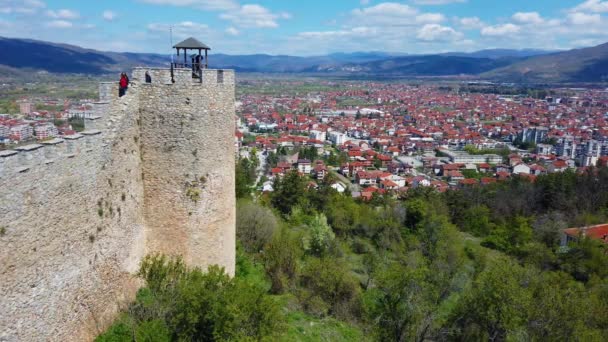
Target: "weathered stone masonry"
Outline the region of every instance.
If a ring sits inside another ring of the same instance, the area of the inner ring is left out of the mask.
[[[95,105],[102,119],[95,122],[95,129],[79,135],[28,146],[18,151],[0,151],[0,301],[0,341],[73,341],[90,340],[107,326],[126,302],[132,299],[140,284],[133,275],[143,255],[156,252],[183,256],[190,265],[205,267],[217,263],[233,275],[235,254],[235,213],[233,140],[234,128],[234,71],[205,70],[202,83],[191,79],[189,70],[176,70],[175,84],[171,83],[168,69],[149,69],[153,77],[153,84],[144,84],[145,69],[134,69],[133,84],[124,98],[116,99],[115,83],[100,84],[100,102]]]

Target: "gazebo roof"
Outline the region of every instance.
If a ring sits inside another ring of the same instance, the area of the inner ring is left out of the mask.
[[[173,46],[173,48],[184,49],[198,49],[211,50],[211,48],[196,39],[192,37],[189,38]]]

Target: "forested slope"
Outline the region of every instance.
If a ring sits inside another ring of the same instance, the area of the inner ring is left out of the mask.
[[[376,197],[370,202],[358,202],[348,194],[338,194],[330,186],[331,176],[320,182],[318,189],[310,188],[308,180],[293,172],[275,183],[273,194],[251,196],[251,186],[255,178],[255,161],[242,160],[237,168],[238,222],[239,255],[236,279],[230,280],[214,268],[208,276],[160,258],[145,264],[141,272],[149,287],[141,290],[138,300],[100,341],[132,340],[133,336],[162,335],[168,340],[215,340],[356,341],[373,339],[381,341],[480,340],[605,341],[608,337],[608,260],[605,243],[584,239],[565,248],[559,246],[559,233],[564,227],[608,222],[608,169],[592,170],[585,174],[566,173],[541,176],[533,184],[522,177],[484,187],[473,187],[441,194],[428,189],[413,190],[403,197]]]

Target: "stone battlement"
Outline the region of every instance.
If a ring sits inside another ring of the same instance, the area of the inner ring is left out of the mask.
[[[78,134],[27,145],[0,152],[0,293],[0,341],[29,341],[50,340],[73,341],[91,340],[108,326],[125,304],[132,300],[140,284],[133,275],[145,255],[153,253],[181,256],[190,265],[203,267],[218,264],[234,275],[235,251],[234,136],[235,92],[234,71],[203,70],[203,83],[193,80],[190,69],[177,70],[176,83],[170,83],[170,69],[136,68],[127,95],[118,99],[118,82],[104,82],[99,85],[100,101],[94,104],[93,113],[85,126],[87,130]],[[152,84],[146,84],[143,76],[147,70],[152,76]]]
[[[199,86],[213,86],[220,85],[235,86],[235,74],[233,70],[209,69],[202,69],[202,81],[194,77],[193,79],[192,70],[188,68],[177,68],[173,70],[175,83],[171,82],[171,68],[152,68],[138,67],[133,70],[131,81],[136,82],[141,84],[145,84],[145,73],[148,72],[152,80],[152,84]]]
[[[90,130],[74,135],[43,141],[39,143],[18,147],[12,150],[8,150],[0,151],[0,178],[10,179],[24,173],[31,171],[44,171],[51,168],[52,164],[56,163],[60,163],[68,159],[77,157],[82,153],[91,153],[93,149],[102,147],[101,131],[97,130]]]

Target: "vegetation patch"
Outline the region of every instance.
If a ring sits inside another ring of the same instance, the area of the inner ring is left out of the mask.
[[[185,184],[186,190],[186,196],[193,202],[197,203],[201,198],[202,193],[206,186],[207,180],[206,176],[201,176],[194,180]]]

